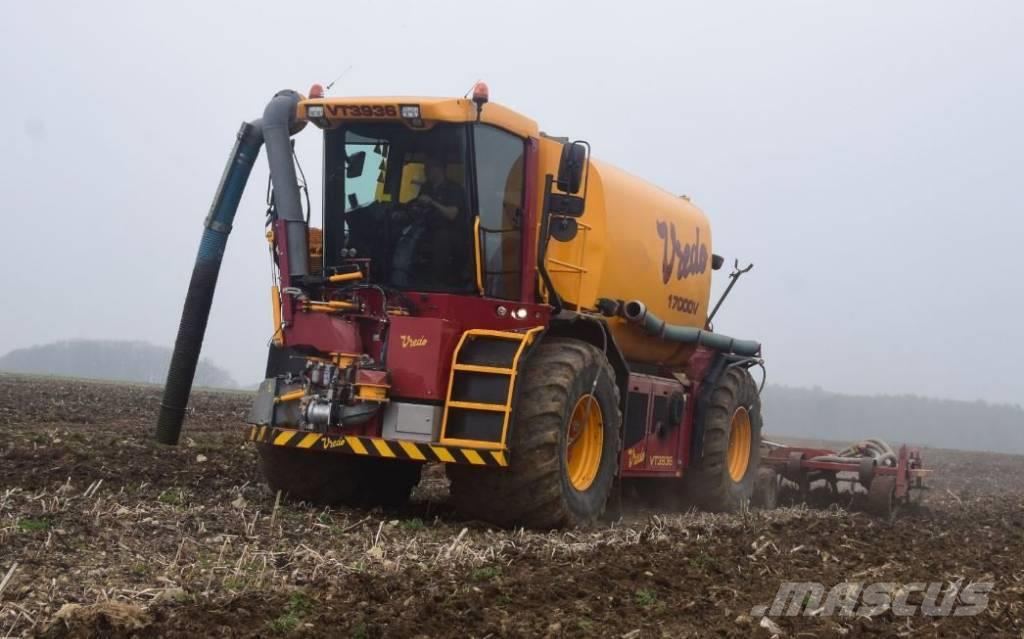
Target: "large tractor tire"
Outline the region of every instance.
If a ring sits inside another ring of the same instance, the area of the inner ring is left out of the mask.
[[[464,516],[507,527],[520,526],[542,529],[591,525],[602,515],[607,505],[616,471],[621,420],[618,389],[614,372],[603,353],[588,343],[568,338],[548,338],[538,345],[517,377],[518,397],[511,425],[509,446],[510,464],[507,468],[482,468],[449,464],[447,470],[451,483],[451,500],[457,511]]]
[[[737,367],[727,369],[711,392],[710,401],[703,416],[703,453],[690,472],[687,485],[690,498],[703,509],[716,512],[734,512],[751,503],[759,475],[762,417],[757,385],[747,370]]]
[[[275,492],[280,491],[290,498],[325,505],[344,505],[368,508],[376,506],[395,507],[405,504],[420,479],[422,463],[388,460],[344,454],[257,444],[261,469],[270,489]]]

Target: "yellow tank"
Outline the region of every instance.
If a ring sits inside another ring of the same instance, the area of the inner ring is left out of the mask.
[[[578,218],[579,233],[567,243],[551,238],[546,261],[554,285],[567,307],[583,310],[596,310],[598,300],[604,298],[621,301],[640,300],[655,314],[668,323],[703,328],[707,318],[711,284],[712,252],[710,226],[706,215],[686,198],[672,194],[609,164],[592,159],[590,163],[584,214]],[[630,361],[677,366],[685,363],[695,347],[672,343],[653,337],[621,318],[612,318],[610,324],[619,346]],[[562,146],[559,141],[542,138],[540,148],[541,174],[556,174]]]

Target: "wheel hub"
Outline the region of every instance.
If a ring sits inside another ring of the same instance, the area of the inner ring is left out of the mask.
[[[749,414],[746,407],[740,406],[734,412],[732,417],[729,442],[727,452],[727,462],[728,472],[733,482],[741,482],[748,470],[752,441],[752,429]]]
[[[603,416],[597,399],[592,394],[584,394],[577,402],[570,416],[566,437],[566,470],[571,485],[578,491],[586,491],[593,483],[599,470],[603,448]]]

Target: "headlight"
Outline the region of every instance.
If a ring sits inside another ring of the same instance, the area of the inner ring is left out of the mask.
[[[324,107],[321,105],[312,105],[307,107],[306,112],[308,118],[322,118],[324,115]]]
[[[400,114],[402,118],[407,119],[416,119],[420,118],[420,107],[417,105],[403,105],[400,109]]]

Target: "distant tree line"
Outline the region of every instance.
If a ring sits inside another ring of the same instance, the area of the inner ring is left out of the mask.
[[[903,442],[934,447],[1024,454],[1024,410],[1018,405],[927,398],[911,395],[861,396],[847,395],[815,389],[768,386],[762,396],[765,433],[776,435],[852,442],[866,437],[879,437],[891,442]]]
[[[0,358],[0,371],[33,374],[55,375],[123,381],[161,384],[165,381],[171,354],[169,348],[138,341],[94,340],[79,339],[63,341],[13,350]],[[219,388],[236,388],[237,384],[230,374],[207,359],[201,359],[198,365],[195,380],[195,386]]]
[[[868,437],[879,437],[892,442],[903,442],[935,447],[1003,452],[1024,454],[1024,409],[1016,405],[925,398],[911,395],[879,396],[846,395],[822,390],[771,385],[766,388],[762,397],[765,431],[767,435],[849,442]],[[0,371],[79,377],[161,384],[165,381],[171,353],[169,348],[138,341],[83,340],[64,341],[14,350],[0,358]],[[198,365],[195,385],[216,388],[238,388],[236,382],[227,371],[204,359]]]

